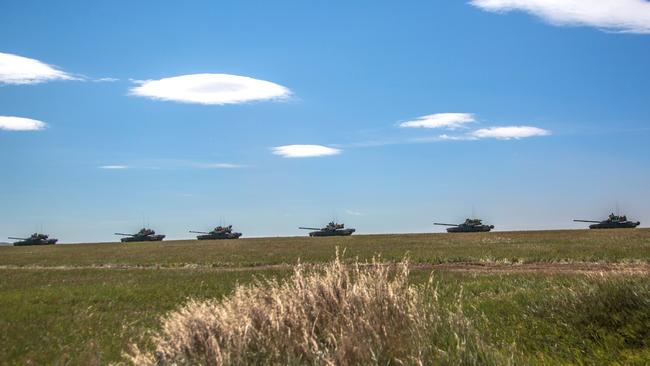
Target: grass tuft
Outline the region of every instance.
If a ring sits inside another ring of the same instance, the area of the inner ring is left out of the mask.
[[[221,300],[191,301],[163,317],[161,330],[150,338],[154,345],[154,351],[143,351],[135,347],[126,357],[131,363],[139,365],[233,365],[266,364],[336,365],[351,364],[377,365],[428,364],[470,365],[495,363],[495,356],[488,353],[479,336],[461,310],[460,297],[455,307],[443,306],[438,300],[437,292],[431,281],[425,285],[408,285],[409,270],[407,260],[391,268],[374,260],[369,264],[344,265],[338,256],[319,270],[307,271],[301,264],[295,267],[292,277],[288,281],[259,280],[252,285],[238,286],[231,295]]]

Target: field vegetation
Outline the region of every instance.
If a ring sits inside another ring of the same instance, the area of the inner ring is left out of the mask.
[[[46,247],[1,247],[0,257],[0,364],[89,364],[128,363],[129,359],[193,364],[207,355],[182,342],[193,329],[186,320],[202,314],[212,314],[203,325],[206,337],[226,337],[229,341],[219,348],[232,364],[267,361],[324,364],[329,360],[346,360],[332,344],[342,344],[341,334],[357,334],[358,345],[373,350],[377,362],[402,360],[407,364],[446,360],[451,364],[646,364],[650,356],[650,281],[647,274],[650,262],[650,230],[520,232],[465,235],[429,234],[369,236],[342,238],[281,238],[212,242],[186,241],[136,244],[62,245]],[[263,344],[242,337],[235,327],[214,331],[228,319],[254,319],[253,309],[261,310],[281,326],[256,328]],[[307,333],[310,347],[289,354],[284,347],[300,344],[285,335],[288,328]],[[341,291],[338,303],[317,297],[318,290]],[[341,314],[324,320],[315,315],[323,305]],[[278,299],[292,310],[285,314],[262,300]],[[353,263],[370,261],[374,255],[384,265],[355,267]],[[342,263],[333,262],[337,246],[343,250]],[[407,255],[412,263],[407,267],[395,265]],[[319,319],[318,327],[305,331],[313,318]],[[156,350],[170,350],[164,358],[156,359]],[[613,265],[615,269],[604,271],[598,265]],[[278,350],[292,359],[277,359]],[[497,264],[501,270],[493,272],[488,264]],[[297,274],[294,264],[303,263]],[[367,309],[389,309],[385,313]],[[453,266],[468,264],[460,270]],[[393,331],[395,324],[405,325]]]
[[[259,281],[251,286],[238,286],[233,294],[221,300],[192,301],[164,317],[161,331],[154,335],[155,352],[142,352],[135,348],[130,361],[139,365],[248,365],[252,364],[321,365],[345,365],[428,364],[435,362],[442,364],[485,364],[489,359],[477,333],[472,332],[468,321],[459,309],[449,312],[445,304],[439,303],[435,291],[426,286],[412,286],[408,284],[409,267],[406,261],[393,268],[375,261],[368,265],[354,264],[348,267],[338,259],[318,270],[306,274],[301,265],[297,265],[291,278],[286,281],[269,280]]]
[[[115,243],[62,245],[39,247],[1,247],[0,266],[116,266],[179,267],[188,266],[229,267],[238,268],[264,265],[295,264],[298,258],[307,263],[322,263],[331,261],[337,248],[346,248],[346,260],[369,260],[379,253],[385,261],[400,261],[407,252],[412,263],[487,262],[521,263],[556,262],[605,262],[614,263],[636,261],[650,262],[650,229],[629,230],[580,230],[443,234],[358,235],[347,237],[312,238],[306,237],[271,238],[255,238],[221,242],[188,240],[122,244]]]

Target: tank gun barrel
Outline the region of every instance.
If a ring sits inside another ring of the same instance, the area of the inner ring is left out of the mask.
[[[136,236],[133,234],[117,233],[114,233],[114,235],[127,236]]]
[[[299,227],[299,229],[308,230],[322,230],[319,228],[303,227]]]
[[[434,225],[449,226],[459,226],[458,224],[454,224],[438,223],[434,223]]]
[[[210,234],[209,232],[197,231],[188,231],[191,233],[206,234]]]
[[[15,240],[29,240],[26,238],[10,237],[8,237],[8,238],[8,239]]]
[[[595,223],[600,223],[600,221],[588,220],[579,220],[575,219],[572,221],[576,222],[580,222]]]

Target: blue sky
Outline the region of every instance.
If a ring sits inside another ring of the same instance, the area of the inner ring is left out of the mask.
[[[4,1],[0,6],[0,224],[0,237],[23,235],[42,228],[64,242],[117,240],[111,233],[138,230],[143,222],[171,238],[191,237],[187,230],[203,230],[227,222],[247,236],[303,235],[296,227],[319,225],[335,218],[363,233],[442,231],[432,221],[460,221],[474,212],[501,230],[580,228],[571,218],[602,218],[617,207],[645,225],[650,219],[650,3],[640,0],[620,0],[614,10],[585,0],[567,0],[565,10],[552,0],[396,1],[168,2]]]

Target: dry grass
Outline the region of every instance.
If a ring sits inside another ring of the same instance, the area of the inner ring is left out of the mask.
[[[343,365],[360,364],[364,365],[481,364],[495,364],[495,356],[486,354],[486,347],[459,308],[450,309],[440,304],[431,280],[427,286],[413,286],[408,283],[409,270],[407,260],[391,268],[374,260],[370,265],[344,265],[337,255],[336,259],[319,270],[306,271],[302,265],[297,265],[291,278],[287,281],[261,280],[250,286],[238,286],[232,294],[222,300],[192,301],[163,317],[161,329],[151,337],[155,350],[143,351],[136,348],[126,356],[129,362],[139,365],[241,365],[258,364]]]

